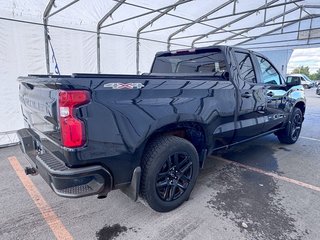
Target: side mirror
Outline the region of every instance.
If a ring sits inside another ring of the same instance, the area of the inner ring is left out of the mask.
[[[296,78],[288,77],[286,82],[287,86],[291,87],[301,85],[301,81],[300,78]]]

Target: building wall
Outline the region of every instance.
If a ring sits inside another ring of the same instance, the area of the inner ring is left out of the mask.
[[[257,51],[261,53],[271,60],[275,67],[284,75],[288,74],[287,73],[287,66],[291,56],[294,50],[288,49],[284,50],[280,50],[266,51]]]

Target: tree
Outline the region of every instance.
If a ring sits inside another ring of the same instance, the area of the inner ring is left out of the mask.
[[[320,80],[320,68],[315,72],[317,73],[311,74],[310,78],[314,80]]]
[[[305,66],[300,66],[296,68],[292,71],[292,74],[304,74],[309,77],[310,77],[310,70],[308,66],[304,67]]]

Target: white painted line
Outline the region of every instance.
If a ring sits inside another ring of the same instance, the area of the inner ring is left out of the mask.
[[[319,141],[320,143],[320,139],[313,138],[300,136],[300,138],[307,139],[308,140]]]
[[[275,173],[265,171],[261,169],[253,167],[243,164],[229,160],[216,156],[211,156],[207,157],[209,158],[226,162],[227,163],[242,167],[255,172],[269,176],[273,177],[273,178],[281,180],[298,185],[299,186],[310,189],[316,191],[320,192],[320,187],[316,186],[306,183],[293,179],[283,176],[281,176]]]

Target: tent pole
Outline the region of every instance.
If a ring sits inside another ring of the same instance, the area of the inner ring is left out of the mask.
[[[44,31],[45,49],[46,66],[47,74],[50,74],[50,68],[49,51],[49,43],[48,26],[48,15],[49,15],[52,8],[54,4],[55,0],[50,0],[47,5],[44,12],[43,17]]]
[[[296,22],[296,20],[286,20],[288,21],[280,22],[276,22],[267,24],[263,26],[260,26],[260,28],[266,27],[275,26],[282,24],[290,23],[292,22]],[[241,28],[237,28],[231,30],[233,31],[248,30],[248,27],[243,27]],[[172,40],[185,39],[184,37],[183,37],[176,37]],[[193,35],[189,35],[189,38],[200,36],[197,34]],[[213,35],[217,35],[222,34],[218,32],[216,33],[210,34],[211,36]],[[210,42],[217,42],[221,40],[213,40],[211,41],[207,41]],[[241,36],[247,38],[248,38],[248,36],[244,36],[243,34],[239,36]],[[199,43],[203,43],[206,41],[200,41],[202,42],[197,42]]]
[[[281,29],[283,27],[281,26],[277,28],[276,28],[264,33],[254,37],[254,40],[258,39],[258,38],[266,36],[270,36],[273,33]],[[301,21],[306,20],[311,18],[308,16],[295,20],[297,21],[295,22],[289,23],[284,25],[283,28],[285,28],[294,24]],[[250,39],[246,40],[236,44],[236,46],[239,45],[239,46],[252,40],[253,39]],[[299,34],[299,29],[298,31],[292,31],[288,32],[290,33],[298,32]],[[287,32],[283,32],[285,33],[279,33],[276,35],[286,34]]]
[[[183,0],[179,0],[173,5],[169,7],[165,10],[149,21],[138,29],[136,36],[136,73],[139,74],[140,72],[139,67],[140,49],[140,37],[141,31],[142,31],[146,28],[151,25],[156,21],[169,12],[177,7],[178,5],[183,4],[190,1]]]
[[[167,5],[167,6],[156,9],[152,9],[147,7],[142,7],[144,6],[137,5],[130,3],[124,2],[124,4],[131,6],[137,7],[139,8],[148,10],[149,11],[138,15],[121,20],[117,22],[116,22],[106,25],[100,27],[103,28],[119,24],[135,19],[148,15],[154,13],[158,12],[161,13],[161,11],[176,5],[176,2],[175,4]],[[168,13],[169,16],[172,16],[177,17],[177,18],[186,20],[191,21],[190,19],[175,15]],[[189,2],[194,0],[185,0],[183,1],[188,2]],[[121,0],[113,0],[118,2]]]
[[[277,19],[282,17],[295,11],[300,9],[300,7],[296,7],[283,13],[268,19],[264,22],[264,21],[254,26],[240,32],[236,34],[224,39],[222,42],[222,40],[217,42],[214,44],[212,45],[217,45],[228,40],[230,40],[240,35],[256,28],[262,27],[264,26],[268,23],[276,20]],[[280,28],[280,29],[284,27],[283,24]]]
[[[189,23],[176,31],[174,33],[170,34],[167,40],[167,49],[169,52],[170,48],[170,42],[173,37],[179,33],[184,31],[190,27],[197,23],[199,23],[203,20],[207,18],[207,17],[220,10],[232,3],[237,1],[235,0],[229,0],[216,8],[205,14],[201,16],[195,20],[190,23]]]
[[[309,29],[304,29],[289,31],[285,31],[282,33],[273,33],[276,31],[282,28],[280,27],[278,27],[262,34],[249,36],[245,37],[239,37],[232,39],[235,40],[242,40],[246,39],[245,41],[238,43],[234,44],[234,46],[241,45],[245,42],[248,42],[254,40],[258,38],[263,37],[267,34],[267,36],[277,36],[287,34],[298,33],[301,31],[306,31]],[[312,17],[306,16],[298,19],[285,22],[284,28],[288,26],[292,25],[296,23],[300,23],[300,21],[306,21],[312,18],[320,18],[320,15],[314,14],[310,16]],[[208,40],[210,41],[204,41],[199,42],[197,43],[201,44],[215,43],[221,40]],[[320,28],[313,28],[315,29],[319,29],[320,31]],[[278,25],[281,24],[280,22]]]
[[[48,18],[49,18],[58,13],[69,7],[79,1],[80,0],[75,0],[71,2],[63,7],[62,7],[58,10],[52,13],[45,17]]]
[[[204,38],[209,36],[211,34],[219,31],[220,30],[225,28],[226,27],[230,26],[235,23],[248,17],[255,13],[256,11],[252,12],[250,12],[231,21],[221,26],[220,27],[205,34],[203,34],[198,37],[192,41],[191,46],[194,47],[195,43],[200,40]],[[264,4],[258,8],[262,8],[268,6],[269,6],[279,1],[277,0],[273,0],[266,4],[268,5]]]
[[[43,17],[44,32],[45,44],[45,52],[46,64],[47,74],[50,74],[50,69],[49,46],[49,42],[48,25],[48,21],[50,17],[60,12],[74,4],[80,0],[75,0],[66,5],[62,7],[58,10],[50,14],[51,11],[53,6],[54,6],[55,0],[50,0],[47,5],[44,12]]]
[[[100,41],[101,37],[101,27],[104,22],[121,6],[126,0],[122,0],[118,2],[117,3],[107,14],[105,14],[100,20],[97,25],[97,73],[100,74],[101,72],[101,45]]]
[[[308,37],[307,44],[309,44],[311,35],[311,31],[312,27],[313,18],[310,19],[310,24],[309,28]]]
[[[211,18],[206,18],[199,22],[199,24],[205,24],[206,22],[220,19],[230,17],[232,17],[245,14],[251,12],[256,12],[262,10],[270,9],[285,5],[285,4],[289,5],[290,4],[295,4],[298,2],[304,1],[302,0],[291,0],[290,2],[284,3],[275,4],[270,6],[267,5],[263,7],[258,8],[251,10],[244,11],[228,14]],[[159,28],[146,31],[141,32],[143,33],[147,33],[165,30],[174,28],[178,27],[182,27],[191,24],[189,23],[183,23],[181,24],[171,25],[167,27]],[[228,32],[228,30],[221,29],[222,32]],[[205,26],[209,26],[211,25],[207,25]]]

